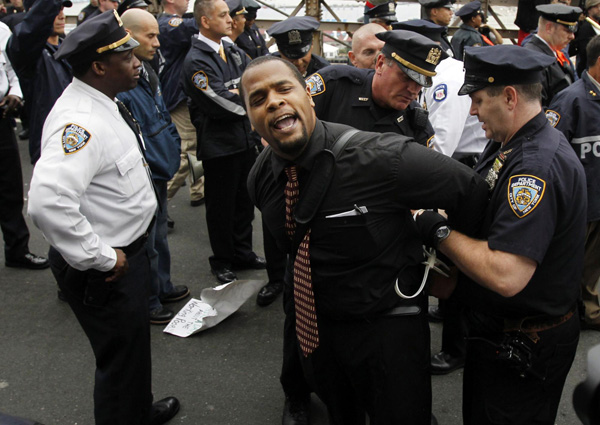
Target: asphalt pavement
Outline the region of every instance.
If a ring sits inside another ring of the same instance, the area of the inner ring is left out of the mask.
[[[258,307],[253,296],[237,312],[215,327],[187,338],[181,338],[162,332],[164,326],[152,326],[153,389],[155,400],[172,395],[180,398],[182,409],[169,424],[205,425],[257,425],[280,424],[284,398],[279,382],[282,348],[283,315],[281,297],[268,307]],[[45,425],[90,425],[94,423],[92,398],[94,371],[94,358],[88,342],[67,304],[57,299],[56,285],[49,270],[35,271],[7,268],[0,256],[0,412],[34,419]],[[203,206],[190,207],[188,187],[183,187],[169,205],[169,213],[176,225],[169,235],[172,260],[172,279],[174,283],[188,285],[194,297],[199,298],[202,289],[218,285],[209,270],[208,258],[210,251]],[[433,376],[433,410],[441,425],[461,425],[461,392],[462,370],[444,376]],[[567,381],[556,421],[558,425],[579,424],[572,406],[572,390],[585,376],[587,351],[600,342],[600,332],[584,331],[581,335],[577,356]],[[30,250],[38,254],[46,254],[49,245],[28,218],[31,235]],[[311,410],[313,425],[328,424],[325,406],[313,395]],[[25,141],[20,141],[26,193],[32,170]],[[254,231],[254,246],[257,254],[264,255],[258,210]],[[440,351],[441,324],[431,324],[432,353]],[[240,279],[266,279],[266,271],[247,271],[237,273]],[[176,311],[185,305],[185,301],[170,305]]]

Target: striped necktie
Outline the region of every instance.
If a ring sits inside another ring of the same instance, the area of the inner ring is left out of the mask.
[[[319,340],[314,295],[312,287],[312,281],[309,250],[311,232],[309,228],[298,248],[295,259],[293,272],[294,278],[294,294],[297,336],[300,346],[305,357],[312,353],[319,346]],[[296,224],[292,214],[299,197],[299,188],[296,165],[285,168],[288,181],[285,188],[286,220],[285,226],[288,237],[293,240],[296,229]]]

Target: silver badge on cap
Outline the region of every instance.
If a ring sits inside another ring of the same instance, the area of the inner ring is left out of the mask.
[[[436,65],[439,63],[441,56],[441,49],[437,48],[433,47],[435,48],[431,48],[425,61],[431,64]]]
[[[302,41],[300,31],[296,30],[292,30],[288,32],[288,42],[290,45],[295,44],[300,44]]]

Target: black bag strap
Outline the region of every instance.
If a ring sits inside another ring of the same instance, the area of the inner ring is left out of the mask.
[[[302,240],[308,229],[310,223],[313,219],[323,201],[331,183],[335,169],[335,163],[342,151],[349,141],[359,131],[355,129],[349,129],[340,134],[334,142],[330,150],[326,149],[319,153],[316,158],[307,182],[302,189],[300,196],[294,210],[294,218],[296,222],[296,231],[294,237],[293,251],[294,257]]]

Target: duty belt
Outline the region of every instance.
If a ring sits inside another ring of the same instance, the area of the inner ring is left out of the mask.
[[[565,315],[556,317],[550,316],[533,316],[517,319],[504,319],[504,332],[509,332],[520,331],[526,334],[536,343],[539,339],[538,332],[540,332],[555,328],[569,320],[574,314],[576,308],[572,307]]]

